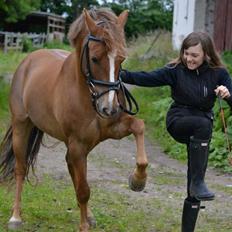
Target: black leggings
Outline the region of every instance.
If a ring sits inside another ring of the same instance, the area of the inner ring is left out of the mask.
[[[168,131],[173,138],[177,141],[181,143],[183,143],[187,145],[187,150],[188,152],[189,147],[190,137],[192,136],[196,139],[209,140],[211,139],[212,131],[212,127],[213,125],[211,120],[204,117],[196,116],[186,116],[180,118],[173,122],[169,128],[168,127]],[[189,156],[189,152],[186,153],[188,153],[188,161],[187,182],[187,200],[191,202],[199,202],[197,199],[190,197],[190,193],[189,191],[191,179],[190,167]]]
[[[209,119],[204,117],[196,116],[185,116],[175,120],[168,129],[168,131],[173,138],[177,141],[181,143],[189,144],[190,138],[192,136],[196,139],[208,140],[211,138],[212,130],[212,121]]]

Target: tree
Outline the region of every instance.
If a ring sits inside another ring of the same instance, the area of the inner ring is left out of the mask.
[[[67,21],[70,22],[72,21],[78,16],[82,13],[83,8],[90,8],[95,6],[99,6],[99,4],[97,0],[41,0],[41,5],[40,7],[41,11],[49,12],[61,15],[66,14],[68,17]]]
[[[61,15],[65,12],[67,12],[70,7],[67,1],[68,0],[41,0],[40,10],[44,12],[49,12],[54,13],[60,15]]]
[[[111,8],[117,15],[125,9],[129,9],[129,15],[127,24],[125,29],[127,37],[136,36],[139,34],[154,30],[158,28],[162,28],[164,29],[171,30],[172,26],[173,6],[173,0],[146,0],[148,1],[140,0],[118,0],[117,2],[109,3],[103,3],[103,5]]]
[[[97,0],[71,0],[72,4],[72,12],[74,15],[75,16],[79,16],[82,12],[83,8],[88,8],[86,9],[94,7],[99,6],[99,4]]]
[[[99,4],[97,0],[41,0],[41,4],[40,9],[42,11],[53,13],[61,15],[65,15],[67,16],[66,20],[66,24],[69,26],[82,12],[83,8],[87,8],[88,9],[94,7],[99,6]]]
[[[0,0],[0,17],[1,19],[0,24],[0,29],[5,24],[3,23],[16,22],[21,19],[24,19],[31,11],[39,9],[40,4],[40,0]]]

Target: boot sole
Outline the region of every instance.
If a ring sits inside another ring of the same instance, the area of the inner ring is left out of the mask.
[[[211,201],[215,199],[215,197],[203,197],[193,196],[191,197],[195,197],[197,200],[202,201]]]
[[[204,196],[200,197],[202,196],[197,196],[197,195],[190,192],[190,196],[197,199],[197,200],[202,201],[211,201],[215,199],[215,195],[208,196]]]

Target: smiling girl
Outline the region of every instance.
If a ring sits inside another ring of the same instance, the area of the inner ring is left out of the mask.
[[[179,57],[164,67],[150,72],[130,72],[126,70],[122,71],[121,75],[122,81],[126,83],[140,86],[155,87],[169,85],[171,89],[171,95],[173,102],[170,107],[167,114],[166,123],[167,129],[171,136],[178,142],[186,144],[188,156],[187,187],[187,197],[184,202],[182,221],[182,232],[193,232],[199,211],[201,201],[206,201],[213,200],[215,196],[207,187],[204,180],[208,159],[209,144],[212,136],[213,120],[213,113],[212,109],[218,96],[226,100],[232,107],[232,86],[231,79],[227,71],[223,65],[217,53],[213,42],[209,35],[203,32],[193,32],[186,37],[183,42],[180,50]]]

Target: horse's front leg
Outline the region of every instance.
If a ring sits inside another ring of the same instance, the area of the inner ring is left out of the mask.
[[[70,175],[71,175],[75,190],[79,208],[80,208],[80,231],[83,232],[88,232],[89,230],[91,219],[89,219],[91,213],[89,209],[88,208],[88,202],[90,195],[90,189],[87,182],[87,158],[88,150],[83,144],[72,141],[73,142],[69,142],[68,147],[68,151],[66,156],[66,160],[68,167]]]
[[[117,139],[120,139],[132,133],[135,136],[137,148],[136,161],[136,167],[131,175],[130,174],[129,180],[129,184],[130,188],[134,191],[141,191],[144,189],[146,182],[147,175],[146,172],[146,168],[148,164],[147,156],[145,151],[144,140],[144,132],[145,128],[143,120],[134,118],[134,117],[126,115],[122,116],[124,117],[121,117],[119,122],[115,123],[114,127],[112,128],[110,137]]]
[[[143,120],[132,118],[132,120],[129,129],[133,134],[135,136],[137,148],[136,161],[136,167],[132,174],[129,177],[129,187],[134,191],[141,191],[144,189],[146,182],[147,175],[146,173],[146,169],[148,165],[147,154],[146,156],[144,141],[144,130],[145,128]]]

